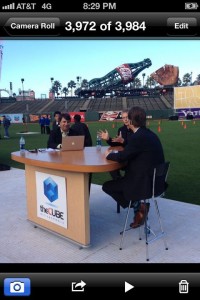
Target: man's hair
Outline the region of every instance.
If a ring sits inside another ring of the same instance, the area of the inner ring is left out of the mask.
[[[71,117],[70,114],[66,113],[61,113],[63,114],[60,114],[59,120],[60,122],[62,118],[63,118],[68,121],[71,121]]]
[[[81,120],[81,116],[79,114],[75,114],[74,116],[74,120],[78,122],[82,121]]]
[[[61,112],[59,111],[55,111],[54,114],[54,118],[56,114],[62,115],[61,114]]]
[[[129,110],[127,109],[123,109],[125,110],[122,110],[121,114],[126,113],[128,114]]]
[[[145,127],[146,125],[146,112],[140,107],[136,106],[134,107],[133,107],[129,110],[128,115],[129,120],[130,120],[135,127]]]

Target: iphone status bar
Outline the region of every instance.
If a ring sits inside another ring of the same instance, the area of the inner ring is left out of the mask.
[[[144,4],[144,3],[140,1],[136,1],[133,3],[129,0],[125,0],[121,1],[117,0],[113,1],[91,1],[65,2],[60,3],[57,1],[46,1],[28,2],[9,1],[3,0],[0,6],[0,11],[9,12],[7,11],[23,12],[21,11],[32,12],[41,12],[45,11],[50,12],[96,12],[145,12],[174,12],[195,11],[199,11],[199,2],[186,2],[178,3],[175,7],[174,3],[164,2],[160,3],[151,1]]]

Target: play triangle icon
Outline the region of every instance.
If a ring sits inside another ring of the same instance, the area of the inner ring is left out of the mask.
[[[134,288],[135,287],[131,284],[125,281],[125,293]]]

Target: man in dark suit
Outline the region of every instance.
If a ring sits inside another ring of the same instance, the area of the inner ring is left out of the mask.
[[[61,114],[59,120],[59,122],[60,126],[50,132],[49,138],[47,144],[47,148],[59,149],[62,148],[62,137],[69,136],[73,136],[78,135],[74,131],[70,126],[71,118],[69,114],[67,113],[65,114]]]
[[[152,179],[153,169],[156,165],[164,162],[164,155],[161,143],[157,135],[150,130],[146,128],[146,113],[141,107],[132,107],[128,113],[128,117],[130,121],[130,127],[134,133],[125,147],[123,151],[114,154],[111,150],[107,150],[105,154],[107,159],[122,162],[126,162],[125,173],[124,177],[120,178],[120,179],[108,181],[104,183],[102,189],[108,194],[124,208],[126,208],[129,204],[130,199],[137,205],[141,200],[151,198],[152,194]],[[132,228],[136,228],[144,223],[145,212],[148,212],[149,207],[145,207],[143,202],[141,203],[133,221],[130,225]]]
[[[81,116],[79,114],[75,114],[74,117],[74,123],[71,128],[78,134],[76,135],[83,135],[85,136],[84,145],[86,147],[92,146],[92,140],[90,132],[86,124],[81,122]]]
[[[56,130],[59,126],[59,120],[61,113],[60,111],[55,111],[54,114],[54,120],[52,124],[52,130]]]

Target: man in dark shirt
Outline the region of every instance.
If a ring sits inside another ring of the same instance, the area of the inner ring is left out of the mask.
[[[83,135],[85,136],[84,145],[85,147],[92,146],[92,140],[90,132],[86,124],[81,122],[81,116],[79,114],[75,114],[74,117],[74,122],[75,122],[71,127],[76,133],[76,135]]]
[[[128,117],[128,110],[123,110],[122,113],[122,121],[125,124],[118,129],[117,137],[113,138],[110,137],[108,132],[107,130],[103,131],[101,130],[99,131],[100,137],[108,143],[108,145],[113,146],[126,146],[130,137],[132,136],[133,132],[130,128],[129,125],[130,125]]]
[[[116,146],[120,146],[125,147],[133,134],[134,134],[132,130],[130,129],[129,125],[130,125],[128,117],[128,110],[123,110],[122,113],[122,121],[125,124],[118,129],[117,137],[113,138],[110,137],[108,131],[106,130],[104,131],[100,130],[99,133],[100,137],[104,140],[106,140],[107,144],[113,147]],[[113,179],[117,179],[121,177],[122,176],[119,169],[114,171],[111,171],[110,174]]]
[[[55,111],[54,114],[54,120],[52,124],[52,130],[58,129],[56,128],[59,127],[59,120],[61,113],[60,111]]]

